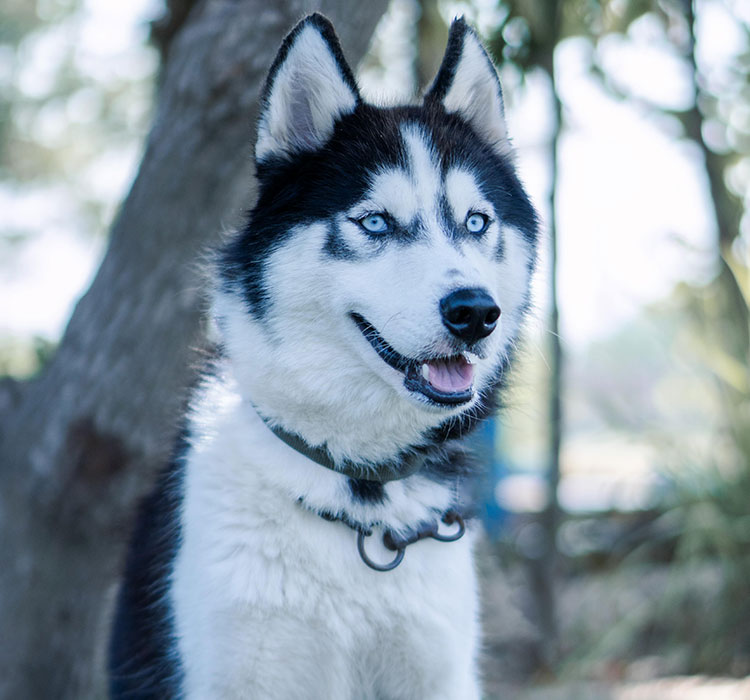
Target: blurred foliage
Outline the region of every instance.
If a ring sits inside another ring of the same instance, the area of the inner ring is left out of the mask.
[[[57,347],[57,343],[43,337],[34,335],[29,342],[4,341],[0,346],[0,377],[6,376],[28,378],[32,377],[40,371],[51,358]]]
[[[572,37],[583,38],[591,44],[589,69],[611,95],[650,111],[671,116],[681,123],[684,137],[698,144],[704,157],[712,199],[716,208],[719,236],[724,252],[739,235],[743,213],[746,238],[750,236],[750,218],[746,212],[750,201],[750,20],[735,9],[742,0],[702,0],[694,4],[688,0],[500,0],[497,24],[488,37],[489,47],[498,62],[516,67],[520,78],[530,70],[541,67],[550,72],[551,58],[558,43]],[[638,44],[645,20],[649,20],[649,43],[656,41],[665,45],[683,60],[694,77],[694,100],[681,109],[649,101],[633,86],[624,84],[604,66],[601,48],[615,37]],[[719,10],[730,16],[745,39],[744,48],[729,64],[721,66],[702,65],[696,54],[696,23],[700,23],[702,14]],[[656,27],[660,36],[652,35]],[[669,128],[671,123],[661,121]]]
[[[702,616],[699,636],[689,648],[691,670],[709,673],[730,672],[750,674],[750,373],[747,368],[750,355],[747,320],[750,315],[750,270],[747,262],[728,257],[725,274],[733,276],[734,284],[727,287],[720,276],[713,284],[697,289],[683,290],[683,300],[691,317],[704,367],[717,388],[722,408],[714,438],[709,444],[690,452],[676,447],[675,458],[680,464],[672,469],[674,489],[664,516],[678,532],[675,560],[683,566],[693,566],[706,561],[716,562],[720,570],[719,584],[712,592],[716,602],[711,615]],[[721,310],[721,323],[717,324],[716,310]],[[735,289],[741,293],[738,300],[734,295]]]
[[[621,527],[601,560],[609,565],[601,574],[577,569],[574,576],[561,586],[563,656],[559,671],[563,677],[616,677],[647,668],[648,675],[695,674],[747,676],[750,672],[750,380],[746,320],[750,304],[750,272],[747,261],[729,257],[725,262],[742,294],[742,308],[737,307],[734,317],[726,317],[727,291],[721,275],[705,286],[679,285],[668,304],[672,327],[668,333],[680,357],[689,362],[697,386],[701,386],[708,407],[688,429],[683,415],[672,435],[661,433],[658,445],[668,483],[654,511],[642,514],[642,527],[625,532]],[[606,523],[589,521],[593,534],[600,536],[617,525],[610,515]],[[687,409],[673,397],[668,404],[679,411]],[[682,399],[688,406],[696,400],[683,391]],[[676,325],[674,319],[688,320]]]
[[[3,116],[0,137],[0,183],[28,186],[33,183],[68,181],[79,187],[78,194],[94,209],[101,207],[94,192],[87,197],[86,177],[91,163],[97,155],[129,144],[134,136],[142,136],[149,113],[151,89],[149,83],[155,63],[145,54],[124,57],[120,62],[104,59],[97,66],[80,41],[91,11],[79,0],[37,0],[37,2],[6,2],[0,38],[0,54],[8,59],[2,76],[4,89],[0,93],[0,108]]]
[[[136,166],[150,116],[157,53],[146,45],[149,31],[147,22],[134,29],[117,24],[117,5],[101,6],[86,0],[10,0],[4,3],[0,32],[0,261],[0,279],[4,296],[11,297],[19,285],[17,280],[28,275],[47,285],[53,308],[71,292],[54,287],[58,277],[43,277],[28,268],[33,255],[48,249],[47,269],[54,269],[56,252],[66,247],[71,256],[61,255],[62,261],[84,270],[93,251],[102,247],[94,241],[103,239]],[[34,337],[3,330],[0,334],[0,372],[24,378],[39,370],[57,341],[50,330],[39,331]],[[58,280],[71,286],[63,269]],[[17,309],[15,299],[0,302]]]

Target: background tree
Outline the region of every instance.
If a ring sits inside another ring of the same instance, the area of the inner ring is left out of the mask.
[[[539,551],[547,558],[555,544],[556,512],[554,493],[559,475],[560,438],[564,425],[561,409],[564,389],[555,292],[556,211],[556,153],[565,124],[566,107],[556,88],[555,54],[563,42],[574,36],[589,42],[588,69],[608,94],[638,109],[664,128],[670,137],[689,146],[705,174],[715,235],[713,277],[705,284],[679,285],[672,296],[672,313],[686,320],[685,331],[675,338],[673,352],[675,358],[692,356],[695,366],[712,378],[716,389],[718,441],[697,454],[681,444],[673,495],[663,521],[676,550],[675,564],[690,562],[699,566],[718,559],[723,571],[720,603],[699,637],[691,634],[696,619],[682,614],[682,606],[690,607],[687,591],[644,618],[621,638],[635,639],[637,635],[648,635],[649,625],[665,630],[672,641],[691,639],[688,668],[692,672],[726,672],[730,660],[747,657],[750,641],[743,631],[750,615],[747,538],[736,523],[746,522],[750,512],[750,337],[750,286],[748,245],[750,190],[750,123],[747,106],[750,101],[750,24],[737,3],[683,0],[639,0],[599,2],[544,2],[540,0],[500,0],[501,18],[490,41],[497,58],[517,66],[521,75],[540,68],[547,75],[556,117],[549,141],[552,176],[547,224],[552,251],[549,371],[550,439],[548,481],[551,493],[544,522],[548,546]],[[692,99],[677,108],[646,97],[636,86],[619,81],[615,65],[605,62],[606,46],[614,37],[624,40],[646,20],[658,35],[657,40],[681,62],[692,86]],[[717,4],[730,14],[738,34],[745,36],[745,49],[725,66],[710,65],[700,59],[700,27]],[[554,630],[554,568],[540,565],[534,578],[543,629]]]
[[[160,79],[156,112],[139,173],[113,225],[108,251],[92,286],[78,304],[55,355],[39,376],[27,382],[4,381],[0,398],[0,591],[0,696],[10,698],[89,698],[103,695],[103,663],[108,611],[135,503],[169,451],[187,387],[193,377],[202,343],[201,282],[195,262],[252,200],[254,190],[251,140],[259,89],[283,34],[305,13],[315,9],[332,17],[352,62],[360,60],[386,1],[376,0],[353,8],[344,1],[264,3],[256,1],[206,0],[195,5],[170,3],[171,21],[159,36],[166,60]]]

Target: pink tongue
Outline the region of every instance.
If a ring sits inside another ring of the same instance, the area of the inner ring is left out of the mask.
[[[427,363],[429,374],[429,382],[436,390],[446,393],[455,393],[467,391],[472,386],[474,369],[461,355],[449,360],[440,360]]]

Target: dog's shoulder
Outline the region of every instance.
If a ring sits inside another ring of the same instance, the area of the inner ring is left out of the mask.
[[[180,514],[186,456],[189,450],[188,429],[183,429],[178,438],[170,461],[158,478],[155,488],[141,504],[118,596],[109,653],[111,698],[171,698],[177,696],[181,670],[174,637],[171,606],[168,599],[169,577],[178,548],[180,533]]]

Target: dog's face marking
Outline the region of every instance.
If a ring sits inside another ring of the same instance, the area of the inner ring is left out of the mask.
[[[498,215],[467,167],[447,164],[431,143],[430,134],[424,132],[418,123],[407,124],[401,127],[401,140],[406,157],[404,162],[376,173],[363,199],[340,218],[337,230],[342,245],[354,254],[360,248],[363,255],[372,254],[385,249],[384,243],[407,244],[444,235],[455,241],[460,251],[462,242],[472,241],[477,242],[486,237],[496,242],[499,234]],[[367,247],[362,241],[362,222],[375,215],[384,222],[385,227],[371,235],[380,245]]]
[[[337,43],[312,23],[286,41],[269,75],[256,150],[260,195],[245,230],[225,249],[216,308],[226,330],[229,352],[241,367],[240,386],[263,413],[316,444],[326,442],[334,455],[379,460],[420,441],[426,431],[456,416],[469,415],[491,390],[506,363],[526,307],[537,233],[536,217],[509,158],[499,81],[480,43],[466,25],[454,25],[443,65],[422,106],[380,108],[363,103]],[[455,313],[447,310],[456,293],[472,302]],[[372,428],[346,442],[346,424]]]

